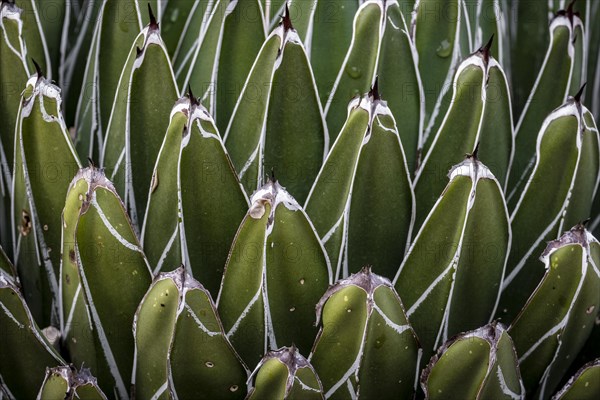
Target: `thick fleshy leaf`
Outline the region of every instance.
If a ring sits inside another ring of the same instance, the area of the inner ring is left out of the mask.
[[[512,163],[508,185],[509,193],[507,200],[512,209],[525,185],[535,163],[537,133],[544,123],[546,117],[557,107],[564,103],[569,93],[574,67],[574,61],[577,57],[575,43],[575,24],[581,23],[578,17],[563,11],[555,17],[550,26],[550,43],[542,66],[516,126],[515,147],[515,155]],[[527,70],[531,70],[531,62],[529,60]],[[516,76],[517,67],[513,66],[513,71]]]
[[[179,100],[171,113],[171,120],[154,170],[147,211],[142,232],[142,242],[154,273],[184,263],[188,269],[215,297],[218,292],[230,247],[239,226],[248,208],[248,201],[230,161],[215,125],[207,110],[191,96]]]
[[[543,271],[539,266],[537,258],[544,248],[546,241],[556,239],[568,225],[588,218],[592,199],[591,195],[598,182],[598,134],[588,111],[580,103],[578,98],[571,98],[547,117],[538,135],[536,147],[536,162],[511,216],[511,224],[514,235],[513,246],[509,259],[498,316],[506,321],[511,321],[520,310],[543,276]]]
[[[375,77],[379,50],[383,32],[382,25],[385,20],[385,6],[383,1],[368,1],[363,4],[356,13],[353,24],[353,32],[352,41],[329,96],[325,108],[327,123],[331,139],[335,140],[343,125],[347,114],[347,104],[353,97],[367,92],[373,85]]]
[[[491,320],[496,309],[511,241],[511,232],[508,213],[500,184],[488,168],[471,155],[464,161],[453,168],[449,174],[450,181],[425,221],[399,270],[394,282],[407,310],[407,315],[419,338],[426,360],[443,343],[456,334],[482,326]]]
[[[2,2],[0,6],[0,82],[2,82],[2,100],[0,104],[0,149],[0,220],[0,244],[12,258],[13,251],[12,236],[10,229],[10,209],[14,155],[14,138],[16,122],[22,91],[25,86],[29,75],[27,61],[27,52],[23,34],[23,27],[22,10],[12,3]]]
[[[34,321],[33,317],[26,304],[24,298],[17,287],[6,279],[4,275],[0,272],[0,324],[2,332],[0,336],[0,390],[8,394],[9,398],[19,398],[30,399],[35,398],[37,392],[43,381],[45,368],[65,363],[61,357],[45,338]]]
[[[158,25],[155,20],[141,32],[131,49],[119,82],[107,130],[105,143],[101,160],[101,165],[105,166],[119,193],[122,197],[135,228],[139,230],[147,204],[153,169],[169,123],[170,111],[179,96],[167,51],[160,36]]]
[[[508,0],[511,7],[508,27],[510,40],[511,74],[512,88],[514,88],[513,107],[516,116],[520,115],[525,106],[535,84],[536,77],[543,65],[545,58],[544,49],[548,47],[552,28],[549,32],[549,13],[552,17],[557,10],[549,10],[549,1],[522,1]],[[560,104],[561,100],[556,104],[552,105],[550,109]],[[562,56],[566,58],[564,52]]]
[[[329,138],[311,68],[304,48],[287,15],[265,42],[248,77],[237,103],[225,136],[225,142],[233,163],[247,192],[252,193],[262,185],[266,176],[264,171],[275,170],[280,181],[299,202],[304,203],[329,147]]]
[[[317,305],[317,319],[322,319],[322,327],[316,340],[310,360],[321,379],[326,398],[358,398],[359,392],[361,398],[376,398],[383,393],[394,394],[399,398],[411,398],[414,394],[421,353],[417,339],[406,318],[403,306],[390,281],[371,272],[370,267],[366,268],[331,286]]]
[[[366,264],[373,264],[376,272],[390,278],[394,276],[403,258],[410,236],[414,215],[414,197],[402,145],[395,120],[385,101],[381,100],[377,92],[372,90],[367,96],[353,100],[348,107],[348,118],[318,176],[307,201],[306,209],[329,255],[337,279],[347,277],[350,273],[357,272]]]
[[[54,400],[59,399],[72,400],[77,399],[96,400],[106,400],[107,398],[98,385],[96,378],[91,375],[89,369],[83,367],[79,372],[73,366],[58,366],[60,367],[47,368],[44,380],[37,397],[37,400]]]
[[[600,17],[600,3],[591,0],[584,3],[590,10],[585,14],[587,18],[583,20],[587,25],[588,33],[585,37],[588,39],[587,54],[587,83],[591,90],[587,92],[586,102],[589,104],[595,118],[600,118],[600,46],[594,45],[600,42],[600,27],[591,21],[597,21]],[[576,3],[576,9],[580,6],[582,2]]]
[[[94,43],[95,25],[103,4],[103,0],[87,0],[81,5],[76,1],[66,1],[65,16],[62,32],[66,39],[60,43],[60,56],[58,68],[58,81],[63,92],[65,115],[68,127],[74,126],[77,113],[77,107],[84,82],[89,83],[86,77],[87,66],[92,69],[93,65],[88,66],[88,58],[95,60],[95,55],[90,50]],[[81,150],[77,145],[78,152],[82,156],[88,156],[88,147],[84,146]],[[76,134],[78,140],[90,140],[90,135],[84,136]],[[88,96],[92,96],[92,87],[88,87],[84,93]],[[91,128],[79,126],[86,132]]]
[[[591,113],[583,106],[582,114],[581,149],[581,153],[579,162],[577,166],[576,174],[568,204],[566,207],[566,212],[561,222],[560,231],[565,230],[568,226],[573,226],[582,221],[586,220],[597,213],[592,209],[592,205],[595,193],[598,193],[598,189],[600,184],[600,139],[597,126]]]
[[[448,104],[442,102],[444,96],[452,87],[452,79],[454,71],[460,60],[461,52],[461,19],[467,18],[464,14],[463,0],[419,0],[415,5],[415,9],[413,17],[413,35],[419,59],[419,70],[423,81],[425,106],[426,112],[423,136],[424,140],[429,136],[435,133],[435,127],[443,117]]]
[[[159,13],[160,17],[161,35],[169,54],[172,59],[182,37],[189,28],[189,20],[194,13],[198,13],[205,9],[208,4],[208,0],[199,1],[181,0],[169,0],[164,7],[163,11]]]
[[[557,387],[572,361],[584,344],[592,329],[600,304],[600,243],[581,225],[577,225],[557,240],[550,242],[541,257],[546,269],[546,274],[508,330],[514,340],[522,371],[524,383],[528,393],[540,399],[547,398]]]
[[[33,72],[34,68],[33,59],[40,65],[40,69],[45,73],[48,78],[52,80],[54,68],[52,64],[52,56],[49,50],[49,44],[44,31],[42,20],[46,19],[42,13],[39,0],[14,0],[15,5],[22,10],[23,31],[23,38],[26,46],[28,59],[29,70]],[[62,4],[64,0],[55,0]],[[55,8],[53,3],[49,8]],[[59,23],[59,27],[63,24]]]
[[[584,83],[586,83],[587,61],[588,41],[587,34],[587,30],[579,16],[574,16],[573,19],[574,54],[573,59],[573,66],[570,83],[570,87],[568,93],[576,93]]]
[[[497,400],[504,399],[525,399],[525,393],[514,346],[510,336],[502,325],[494,322],[478,329],[460,334],[446,342],[431,359],[427,367],[421,375],[421,386],[427,399],[437,400],[448,399],[469,399],[478,400],[493,399]]]
[[[596,360],[584,365],[574,376],[570,378],[566,385],[553,397],[553,400],[591,400],[595,399],[600,391],[600,359],[596,359]]]
[[[322,387],[319,379],[311,364],[302,356],[294,346],[290,348],[284,347],[278,350],[268,352],[258,365],[254,373],[254,387],[248,396],[248,400],[277,399],[288,399],[292,400],[309,399],[324,399],[322,391]]]
[[[206,29],[200,32],[199,42],[189,68],[184,75],[179,76],[185,78],[182,88],[190,86],[197,91],[201,91],[201,99],[215,119],[219,130],[225,132],[235,107],[237,99],[243,91],[244,85],[264,41],[266,33],[260,0],[229,1],[225,0],[218,0],[211,9]],[[257,91],[265,90],[263,86],[253,87],[253,96],[257,96]]]
[[[396,120],[404,122],[397,127],[405,150],[408,167],[411,173],[415,170],[417,159],[417,150],[421,145],[421,134],[424,114],[422,86],[417,64],[417,58],[415,46],[409,34],[409,29],[401,9],[397,1],[378,1],[373,0],[364,3],[356,14],[351,45],[339,72],[326,106],[326,114],[329,131],[332,139],[336,138],[342,129],[346,118],[348,101],[355,95],[367,92],[377,76],[382,97],[386,100]]]
[[[506,0],[478,0],[472,1],[464,0],[468,10],[473,11],[468,14],[476,16],[476,21],[471,25],[474,38],[474,48],[482,47],[489,38],[493,36],[494,40],[490,49],[491,53],[495,55],[499,63],[503,68],[508,76],[511,71],[510,54],[511,46],[508,28],[512,23],[510,10],[507,4]]]
[[[193,5],[186,17],[182,31],[177,41],[175,49],[171,49],[173,67],[176,79],[180,87],[184,83],[194,55],[208,24],[210,17],[210,13],[213,9],[214,4],[214,0],[200,0],[191,2]],[[165,12],[166,18],[169,18],[169,6]]]
[[[50,64],[52,71],[47,73],[56,80],[59,76],[58,72],[61,53],[61,44],[64,24],[70,0],[30,0],[26,1],[20,0],[15,0],[16,4],[27,12],[34,12],[40,28],[40,32],[43,36],[42,40],[47,48]],[[30,5],[25,5],[26,2],[30,2]]]
[[[12,214],[15,265],[21,281],[25,297],[37,322],[43,325],[58,322],[58,280],[60,260],[61,232],[61,214],[70,181],[76,173],[80,166],[75,150],[68,135],[62,112],[60,89],[42,76],[34,75],[28,80],[26,89],[23,93],[16,129],[15,146],[16,151],[13,190]]]
[[[93,371],[105,393],[115,393],[121,398],[128,398],[128,390],[134,358],[134,340],[131,329],[135,312],[139,303],[151,282],[151,271],[123,205],[114,187],[99,169],[92,167],[81,170],[74,180],[74,187],[79,188],[77,181],[82,178],[86,181],[80,188],[88,191],[79,195],[83,200],[76,223],[74,257],[78,266],[78,270],[85,301],[93,326],[93,335],[96,351],[97,370]],[[82,325],[89,322],[85,320],[77,322]]]
[[[331,92],[345,57],[352,38],[353,20],[361,2],[357,0],[290,0],[289,5],[291,18],[298,33],[309,55],[321,101],[325,104]]]
[[[134,375],[136,397],[143,399],[193,398],[200,399],[239,399],[244,397],[245,393],[243,389],[247,376],[247,371],[227,339],[225,335],[209,292],[197,281],[187,274],[183,266],[172,272],[160,274],[155,280],[138,307],[134,322],[136,357]]]
[[[6,254],[2,247],[0,245],[0,273],[4,276],[6,280],[10,281],[11,283],[15,283],[15,279],[17,275],[13,265]]]
[[[113,1],[103,0],[102,7],[99,12],[88,56],[78,104],[75,123],[76,135],[76,141],[81,155],[99,159],[103,145],[114,101],[119,84],[119,78],[124,70],[132,44],[135,46],[136,39],[142,28],[138,0]],[[126,104],[125,100],[120,104]]]
[[[415,226],[419,228],[446,185],[445,173],[455,164],[459,162],[464,155],[472,153],[478,145],[480,150],[479,157],[489,168],[504,188],[513,149],[513,126],[509,87],[503,69],[489,53],[491,42],[487,44],[460,64],[453,82],[453,95],[446,115],[430,146],[416,175],[414,184],[417,203],[416,221]]]
[[[60,314],[60,329],[62,336],[62,344],[67,349],[71,362],[75,365],[84,365],[91,370],[93,374],[99,373],[98,366],[103,365],[102,361],[97,364],[97,352],[100,347],[95,341],[93,324],[84,295],[78,268],[79,264],[76,254],[76,240],[77,224],[80,212],[87,199],[87,194],[93,190],[93,186],[106,179],[98,169],[89,168],[80,171],[75,177],[69,186],[62,215],[62,240],[60,282],[60,299],[59,303],[62,307]]]
[[[227,335],[249,367],[253,368],[267,351],[279,348],[278,343],[295,343],[301,352],[308,353],[316,332],[314,321],[314,308],[331,281],[331,272],[328,258],[308,217],[298,204],[279,183],[270,181],[253,195],[250,208],[238,231],[226,266],[217,304]]]

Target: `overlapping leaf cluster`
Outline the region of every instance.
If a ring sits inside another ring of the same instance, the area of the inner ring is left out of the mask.
[[[435,399],[593,399],[600,395],[600,241],[600,142],[596,120],[600,115],[600,2],[486,0],[162,0],[2,0],[0,16],[0,398],[239,399],[410,399],[414,396]]]

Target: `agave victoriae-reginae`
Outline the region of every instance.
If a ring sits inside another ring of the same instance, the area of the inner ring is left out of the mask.
[[[600,142],[596,121],[600,116],[600,0],[169,0],[1,0],[0,17],[0,399],[326,399],[597,399],[600,395],[600,192]]]

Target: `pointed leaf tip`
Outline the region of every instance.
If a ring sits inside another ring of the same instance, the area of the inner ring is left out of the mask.
[[[290,12],[288,7],[288,3],[286,1],[285,6],[285,12],[282,18],[284,29],[286,31],[293,29],[293,27],[290,16]]]
[[[148,3],[147,5],[148,7],[148,11],[150,20],[149,27],[153,29],[158,29],[159,25],[155,17],[150,3]]]
[[[193,94],[191,87],[191,86],[188,82],[188,97],[192,106],[197,106],[199,105],[199,101],[198,100]]]
[[[38,78],[43,78],[44,76],[43,72],[42,72],[41,68],[38,63],[37,63],[35,59],[31,58],[32,61],[36,70],[36,71]]]
[[[479,51],[482,53],[484,60],[487,64],[489,61],[492,46],[494,38],[494,34],[492,34],[485,46],[481,47]]]
[[[467,158],[475,160],[478,160],[478,154],[480,143],[479,141],[478,141],[472,153],[466,155]]]
[[[587,82],[585,82],[581,87],[578,92],[574,95],[574,98],[577,103],[579,103],[581,102],[581,98],[583,94],[585,88],[587,84]]]
[[[376,76],[373,84],[368,94],[373,100],[381,100],[381,97],[378,88],[378,76]]]

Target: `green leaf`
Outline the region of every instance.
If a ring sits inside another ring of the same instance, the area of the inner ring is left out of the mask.
[[[513,338],[522,370],[524,383],[528,393],[535,394],[535,398],[546,398],[554,391],[573,360],[584,344],[593,327],[597,312],[600,306],[600,243],[581,225],[577,225],[557,240],[550,242],[541,256],[546,272],[542,280],[510,327],[509,332]]]
[[[449,177],[449,182],[418,233],[394,280],[395,286],[407,309],[407,315],[419,338],[426,360],[443,343],[458,333],[479,327],[489,322],[495,313],[510,247],[511,235],[508,212],[504,199],[501,185],[487,167],[472,156],[452,168]]]
[[[125,67],[122,72],[114,102],[101,159],[101,165],[105,166],[122,197],[134,225],[138,230],[146,210],[153,169],[169,123],[169,114],[179,95],[168,55],[156,24],[149,24],[140,34],[131,48]]]
[[[186,33],[189,28],[189,20],[193,17],[195,13],[199,13],[203,10],[207,8],[209,1],[170,0],[165,4],[163,12],[159,12],[161,29],[161,35],[169,54],[173,61],[173,56],[179,45],[181,39]],[[162,5],[159,0],[159,5]]]
[[[507,75],[511,75],[511,64],[510,53],[511,47],[509,31],[508,31],[511,14],[511,10],[508,6],[505,0],[476,0],[476,4],[468,4],[467,10],[476,11],[468,14],[476,16],[476,21],[471,24],[472,32],[474,36],[474,48],[482,47],[489,38],[493,36],[494,40],[490,49],[491,53],[495,55],[499,63],[504,69]]]
[[[275,29],[264,44],[248,77],[234,111],[224,139],[234,165],[247,192],[251,193],[263,185],[265,172],[273,169],[277,172],[279,180],[299,202],[304,203],[329,147],[329,139],[311,68],[304,48],[290,22],[287,20]]]
[[[16,3],[28,12],[33,11],[36,15],[36,19],[40,27],[40,32],[43,36],[43,41],[48,52],[52,72],[48,71],[48,75],[56,79],[59,77],[59,66],[61,55],[61,50],[63,30],[67,13],[67,9],[70,5],[68,0],[37,0],[31,1],[31,10],[29,10],[22,0],[16,0]]]
[[[463,333],[447,341],[431,359],[427,367],[421,375],[421,385],[427,399],[437,400],[446,399],[525,399],[525,391],[519,370],[516,353],[510,336],[502,325],[495,322],[472,331]]]
[[[289,4],[290,14],[295,27],[309,55],[320,97],[322,103],[326,103],[345,58],[347,50],[351,43],[354,17],[360,5],[360,1],[354,0],[311,0],[291,0]]]
[[[87,182],[87,192],[81,196],[85,199],[81,206],[75,230],[75,254],[85,300],[93,325],[93,335],[96,346],[96,361],[98,368],[95,373],[103,390],[108,393],[116,392],[120,398],[128,398],[128,385],[134,358],[134,340],[131,328],[135,312],[143,296],[151,282],[151,271],[123,205],[114,187],[100,170],[90,167],[79,172]]]
[[[461,20],[465,18],[461,0],[421,0],[416,3],[413,18],[414,27],[412,33],[418,54],[420,74],[423,78],[423,84],[425,96],[425,123],[423,135],[424,139],[436,132],[433,128],[437,120],[442,118],[445,113],[444,105],[442,101],[444,95],[450,88],[455,69],[460,61],[461,51],[460,45],[463,34],[461,30]]]
[[[27,52],[24,40],[22,15],[23,11],[12,3],[2,2],[0,6],[0,79],[2,83],[2,100],[0,104],[0,120],[4,122],[0,126],[0,219],[5,222],[10,220],[12,180],[14,157],[14,138],[16,122],[21,96],[21,92],[25,86],[29,75],[27,61]],[[8,223],[0,223],[0,244],[11,257],[13,252],[12,234]]]
[[[5,252],[0,245],[0,273],[6,280],[12,282],[10,283],[15,283],[15,279],[17,275],[13,265],[7,256]]]
[[[355,96],[368,92],[369,88],[373,85],[376,72],[378,56],[383,31],[382,26],[385,16],[385,7],[382,1],[369,1],[364,3],[357,12],[354,19],[352,41],[328,98],[325,108],[328,129],[330,133],[331,140],[335,140],[344,124],[347,113],[348,102]]]
[[[565,229],[589,218],[589,217],[597,214],[592,211],[592,206],[594,194],[598,192],[598,188],[600,184],[600,141],[596,124],[592,115],[586,108],[582,106],[582,128],[580,140],[581,140],[581,154],[572,188],[568,205],[566,207],[566,212],[561,222],[560,232]]]
[[[35,322],[19,289],[12,283],[5,279],[5,275],[0,273],[0,325],[2,329],[2,335],[0,335],[0,391],[9,394],[9,398],[35,398],[37,392],[43,381],[45,368],[59,364],[66,365],[61,357],[45,338]]]
[[[600,358],[588,363],[581,368],[553,398],[553,400],[591,400],[596,398],[597,394],[600,390]]]
[[[193,96],[179,100],[171,113],[171,120],[154,170],[147,211],[142,230],[142,242],[151,266],[155,273],[183,263],[192,274],[215,296],[218,292],[230,247],[239,226],[248,208],[248,201],[230,161],[213,120],[206,109]]]
[[[504,188],[513,149],[513,127],[509,88],[505,74],[501,67],[490,54],[490,42],[460,64],[453,81],[452,96],[449,107],[443,121],[432,142],[416,175],[414,184],[417,201],[416,227],[420,227],[446,185],[445,173],[455,164],[466,154],[473,153],[478,144],[481,152],[479,157],[490,169]]]
[[[573,68],[574,60],[578,57],[575,53],[577,49],[574,45],[575,37],[575,24],[581,22],[577,16],[562,14],[557,15],[550,25],[550,43],[542,66],[516,126],[515,147],[515,153],[511,168],[508,186],[510,190],[508,197],[509,206],[513,208],[527,181],[535,162],[537,133],[544,123],[545,118],[557,107],[564,103],[568,95],[573,74]],[[531,70],[532,61],[529,60],[527,70]],[[519,67],[513,65],[515,73],[514,79]]]
[[[200,0],[192,2],[192,8],[189,12],[186,19],[181,33],[174,49],[170,49],[172,52],[172,60],[175,76],[179,86],[182,88],[195,53],[200,43],[201,35],[205,32],[214,4],[214,0]],[[168,19],[169,10],[165,10]]]
[[[107,398],[98,385],[96,378],[91,375],[89,369],[83,367],[79,372],[73,366],[58,366],[60,367],[47,368],[44,380],[39,392],[37,399],[44,400],[69,399],[91,399],[106,400]]]
[[[384,276],[393,277],[404,256],[409,239],[414,217],[414,196],[396,123],[389,108],[375,90],[364,97],[355,99],[349,105],[348,119],[332,148],[314,184],[306,204],[306,209],[331,259],[336,279],[346,277],[351,273],[359,271],[365,264],[372,264],[375,270]]]
[[[268,352],[258,365],[254,373],[254,387],[248,396],[248,400],[281,399],[297,400],[312,399],[324,399],[322,391],[322,386],[318,377],[312,366],[298,351],[293,345],[291,348],[285,347],[275,351]]]
[[[227,262],[217,303],[227,336],[238,350],[242,358],[250,368],[256,365],[268,349],[275,350],[283,343],[295,343],[301,352],[308,353],[316,332],[314,321],[314,308],[331,281],[331,273],[329,261],[315,231],[306,214],[278,182],[269,182],[253,195],[250,209],[241,224],[231,249],[231,253]]]
[[[553,17],[555,10],[549,9],[549,2],[525,2],[511,0],[510,11],[508,28],[510,32],[510,51],[512,88],[514,88],[514,109],[516,117],[522,113],[535,84],[536,78],[543,65],[546,56],[543,50],[555,41],[553,29],[548,30],[549,22]],[[551,105],[546,114],[561,103],[560,99],[557,104]],[[550,99],[540,97],[544,102]],[[560,66],[556,62],[549,65]],[[563,53],[562,58],[567,54]]]
[[[82,91],[82,87],[90,82],[86,75],[93,75],[92,69],[93,65],[88,66],[88,56],[95,61],[95,56],[91,49],[95,42],[95,23],[98,19],[103,2],[98,0],[90,1],[88,0],[83,8],[75,1],[68,1],[65,10],[63,31],[66,36],[66,40],[62,41],[58,69],[58,80],[63,92],[65,115],[68,127],[76,126],[81,127],[84,132],[90,132],[90,128],[75,124],[75,120],[78,113],[77,107],[81,100],[79,96]],[[81,150],[77,145],[78,152],[82,157],[87,156],[88,147],[84,146]],[[86,96],[92,96],[92,88],[90,84],[85,90]],[[90,135],[80,135],[76,133],[76,138],[90,140]],[[90,72],[87,74],[87,67],[90,67]],[[98,159],[97,155],[94,159]]]
[[[586,102],[590,105],[593,115],[600,118],[600,47],[593,44],[600,42],[600,28],[595,24],[590,22],[595,21],[600,17],[600,4],[593,1],[584,1],[585,7],[589,12],[584,12],[583,20],[587,27],[588,31],[586,37],[588,41],[586,56],[587,60],[587,85],[592,89],[588,91],[586,98]],[[575,8],[578,9],[582,2],[575,4]]]
[[[41,69],[49,79],[53,79],[53,72],[55,69],[52,64],[52,59],[48,44],[48,39],[44,33],[42,23],[43,15],[40,14],[40,5],[38,0],[15,0],[16,6],[22,10],[21,17],[23,22],[22,31],[24,41],[26,46],[28,59],[27,61],[30,71],[34,71],[33,59],[39,64]]]
[[[25,297],[37,322],[45,326],[57,322],[58,310],[58,283],[62,227],[61,214],[70,181],[79,169],[80,164],[68,134],[62,113],[60,89],[42,76],[33,75],[28,81],[22,99],[17,120],[15,147],[16,151],[12,211],[15,266],[20,277]]]
[[[566,227],[565,223],[588,218],[592,198],[585,194],[592,188],[582,186],[590,185],[595,188],[598,177],[597,158],[593,160],[597,147],[597,135],[583,116],[590,113],[579,103],[579,99],[571,98],[547,117],[538,135],[536,147],[536,162],[511,216],[511,224],[514,235],[512,248],[508,263],[507,276],[503,286],[503,291],[498,316],[507,321],[512,321],[544,275],[537,262],[538,255],[543,251],[546,241],[556,239]],[[587,149],[588,144],[593,144],[595,148]],[[583,197],[574,199],[575,194]],[[584,171],[580,167],[590,168]]]
[[[143,299],[136,313],[134,324],[136,359],[134,372],[136,396],[140,398],[168,399],[173,397],[207,399],[242,399],[246,393],[243,389],[248,372],[227,339],[217,315],[215,306],[208,291],[181,267],[172,272],[160,274],[155,280]]]
[[[310,360],[321,379],[326,398],[357,398],[360,390],[360,396],[366,398],[375,398],[383,393],[393,393],[400,398],[411,398],[414,394],[421,351],[416,337],[406,318],[403,306],[390,281],[372,273],[368,266],[359,272],[331,286],[323,296],[317,307],[317,318],[322,318],[322,327],[316,340]]]
[[[77,257],[76,240],[77,224],[80,212],[88,198],[88,194],[93,190],[93,186],[106,179],[98,169],[88,168],[79,171],[69,186],[62,215],[62,238],[60,284],[60,299],[59,304],[63,307],[59,311],[59,319],[63,345],[67,349],[71,362],[75,365],[85,365],[95,376],[101,372],[97,369],[103,365],[102,358],[97,362],[97,353],[101,347],[95,342],[93,324],[84,295],[83,289],[79,273],[79,262]]]
[[[579,16],[574,16],[573,19],[574,54],[573,59],[573,64],[569,90],[568,93],[576,93],[586,81],[586,74],[587,70],[586,59],[588,50],[587,45],[588,45],[587,30]]]
[[[103,0],[102,7],[99,12],[87,60],[85,75],[80,93],[75,124],[77,140],[83,142],[83,146],[78,146],[81,155],[99,157],[104,141],[121,74],[125,67],[132,44],[135,46],[136,38],[142,29],[140,12],[137,0],[114,1]]]
[[[206,29],[200,33],[199,43],[182,87],[190,86],[202,92],[200,98],[215,118],[219,130],[225,132],[241,92],[266,35],[265,28],[260,0],[250,0],[231,2],[224,0],[219,0],[212,8],[210,12],[210,19],[207,23]],[[254,88],[254,97],[258,88]]]

